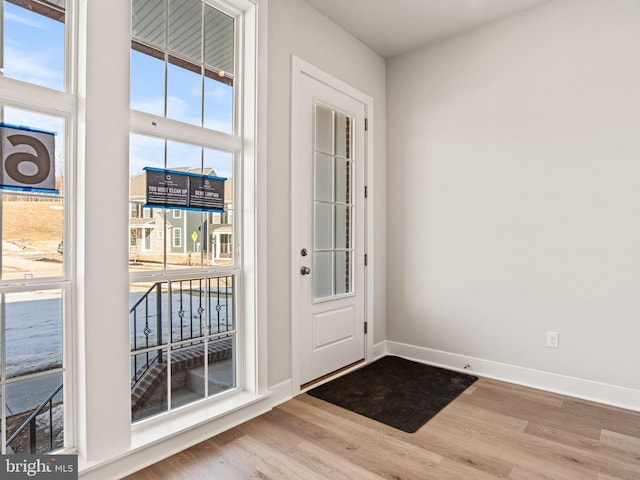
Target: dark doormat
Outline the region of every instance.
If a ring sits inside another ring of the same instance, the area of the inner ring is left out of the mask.
[[[310,390],[308,394],[409,433],[416,431],[450,402],[476,381],[476,377],[422,364],[393,356],[386,356],[362,368]]]

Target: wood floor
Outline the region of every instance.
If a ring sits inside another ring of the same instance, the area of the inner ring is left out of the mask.
[[[408,434],[347,411],[307,395],[301,395],[264,415],[128,477],[127,480],[182,480],[289,479],[304,480],[313,479],[352,480],[356,479],[539,480],[640,480],[640,413],[623,410],[491,380],[481,379],[414,434]]]

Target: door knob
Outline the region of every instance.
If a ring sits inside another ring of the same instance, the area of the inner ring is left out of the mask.
[[[302,275],[306,275],[310,274],[310,268],[306,266],[302,266],[304,267],[301,267],[300,272]]]

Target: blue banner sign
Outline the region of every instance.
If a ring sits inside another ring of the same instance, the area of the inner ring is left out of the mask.
[[[145,166],[146,178],[146,202],[145,207],[182,209],[203,211],[224,212],[224,190],[226,178],[206,175],[202,175],[174,170],[160,169]]]
[[[2,164],[0,171],[0,189],[30,192],[38,192],[59,194],[55,184],[55,133],[31,128],[0,123],[0,157]]]

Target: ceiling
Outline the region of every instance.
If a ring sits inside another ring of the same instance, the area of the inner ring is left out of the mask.
[[[552,0],[368,0],[305,0],[312,6],[381,55],[388,58],[472,29],[479,26],[547,2]]]

